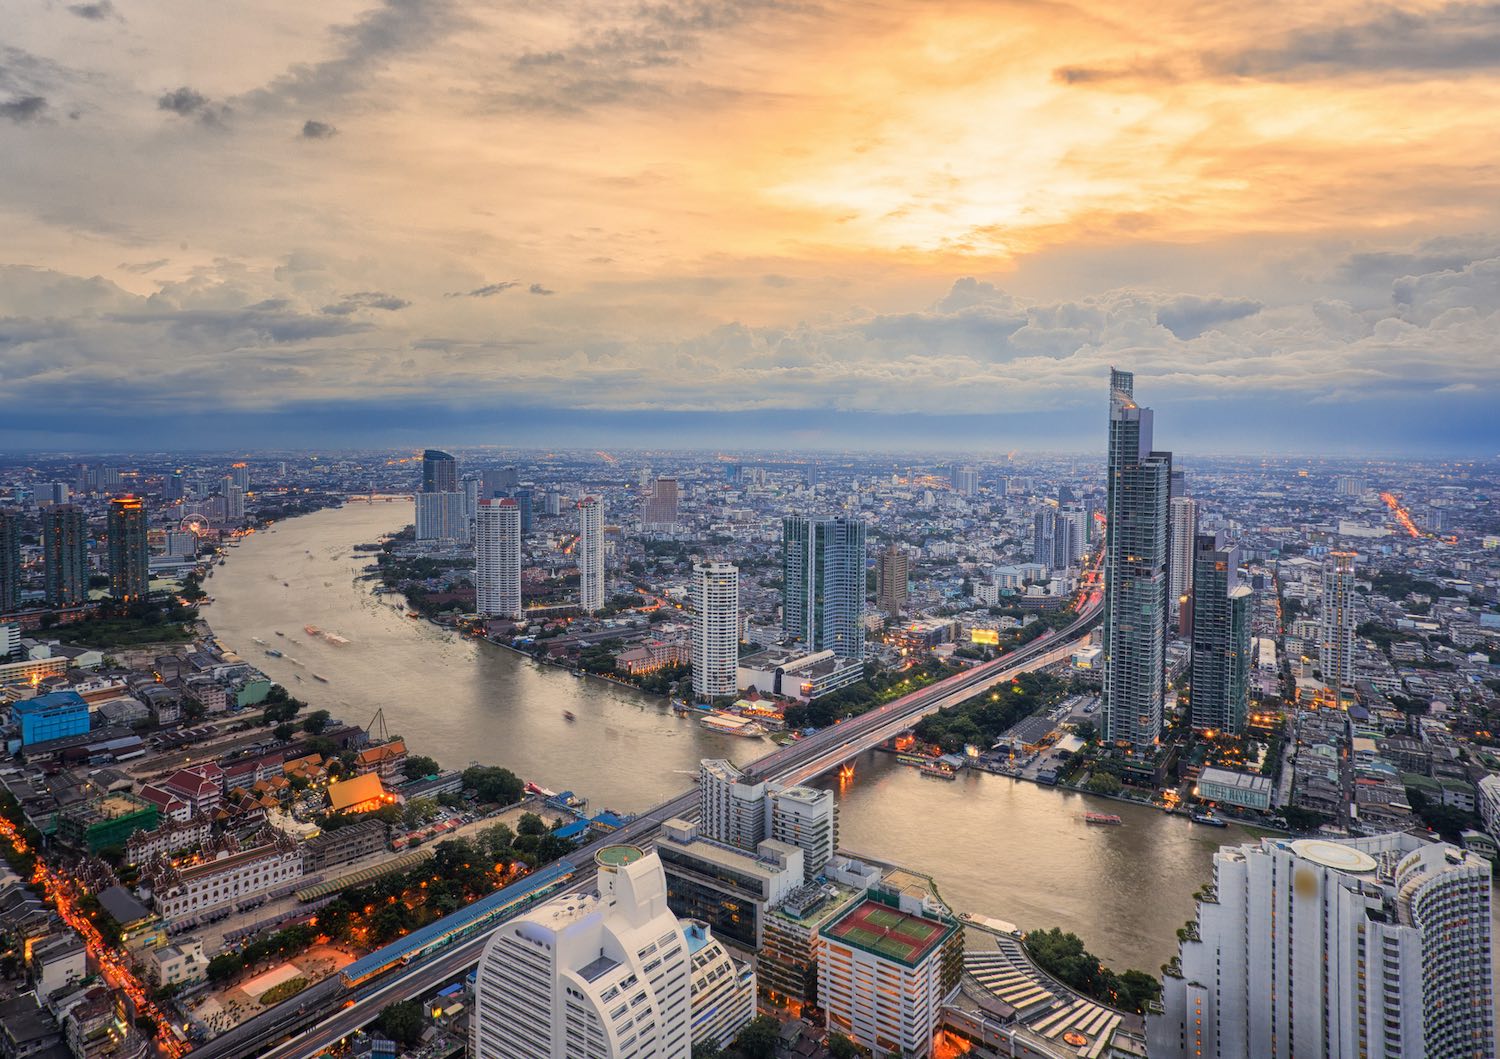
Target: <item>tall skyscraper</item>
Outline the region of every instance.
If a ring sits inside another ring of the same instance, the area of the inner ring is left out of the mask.
[[[644,501],[642,517],[643,529],[659,532],[670,532],[676,529],[678,520],[679,500],[679,486],[676,478],[663,476],[656,479],[650,492]]]
[[[1325,563],[1323,577],[1323,597],[1320,624],[1319,663],[1323,681],[1335,694],[1340,703],[1353,688],[1353,648],[1355,624],[1355,552],[1332,552]]]
[[[138,602],[146,599],[149,592],[149,573],[146,512],[142,499],[132,495],[113,498],[108,505],[107,530],[110,586],[112,596],[119,602]]]
[[[494,496],[507,494],[519,484],[519,474],[516,466],[508,466],[499,468],[491,467],[481,470],[482,496]]]
[[[979,485],[979,476],[977,470],[971,466],[955,466],[950,469],[950,483],[954,491],[963,496],[970,497],[977,494]]]
[[[1171,520],[1170,613],[1174,617],[1180,614],[1194,588],[1193,564],[1197,537],[1198,514],[1196,501],[1188,496],[1173,497],[1170,503]]]
[[[864,659],[865,525],[858,517],[814,518],[791,516],[783,518],[783,629],[786,639],[800,641],[813,651],[833,650],[838,657],[859,660]]]
[[[428,449],[423,452],[422,467],[422,493],[450,493],[459,491],[457,465],[456,459],[450,454],[442,450]]]
[[[38,492],[38,502],[53,505],[69,503],[71,492],[71,486],[66,482],[57,481],[49,483]]]
[[[166,476],[164,484],[164,498],[169,501],[182,499],[185,495],[185,479],[183,473],[180,469],[172,472]]]
[[[475,575],[476,613],[496,617],[517,618],[522,617],[521,584],[521,532],[519,507],[514,499],[483,498],[478,501],[475,535],[476,571]]]
[[[1173,967],[1163,977],[1162,1011],[1147,1018],[1151,1059],[1258,1059],[1269,1056],[1314,1056],[1350,1059],[1409,1057],[1493,1057],[1495,1046],[1490,939],[1490,866],[1476,854],[1400,832],[1348,840],[1263,838],[1257,843],[1221,848],[1215,856],[1212,896],[1199,898],[1197,914]]]
[[[1191,639],[1191,723],[1196,730],[1241,733],[1247,718],[1250,652],[1250,607],[1253,591],[1238,580],[1238,548],[1224,548],[1216,535],[1201,535],[1196,538]]]
[[[667,881],[658,855],[631,845],[606,846],[596,854],[598,894],[567,893],[497,927],[482,954],[476,976],[471,1032],[474,1059],[629,1059],[650,1056],[654,1059],[690,1059],[692,1047],[691,1007],[691,947],[681,924],[667,906]]]
[[[240,523],[244,521],[246,516],[245,497],[245,491],[237,484],[228,479],[223,490],[225,517],[229,522]]]
[[[1104,679],[1102,720],[1104,738],[1143,753],[1153,748],[1162,730],[1165,689],[1165,656],[1169,586],[1168,559],[1170,535],[1168,513],[1171,467],[1171,453],[1153,451],[1153,411],[1135,404],[1132,374],[1111,369],[1106,511],[1105,606],[1103,644]]]
[[[563,496],[557,489],[549,489],[545,495],[544,502],[544,511],[547,516],[556,517],[562,515]]]
[[[48,606],[57,607],[73,606],[87,601],[89,579],[87,558],[89,538],[85,513],[76,505],[57,505],[42,513],[45,598]]]
[[[909,594],[910,558],[907,552],[895,543],[890,543],[880,552],[876,569],[876,588],[877,606],[888,615],[897,616],[905,609]]]
[[[576,553],[580,577],[580,606],[585,613],[592,614],[604,609],[606,596],[604,552],[604,520],[602,499],[592,496],[586,496],[578,502],[579,522],[579,536]]]
[[[470,523],[466,515],[467,499],[465,493],[460,491],[445,492],[425,492],[417,494],[415,501],[415,538],[420,541],[436,541],[443,540],[466,544],[470,538]]]
[[[233,464],[229,476],[235,485],[243,492],[250,492],[250,472],[247,464],[242,461]]]
[[[693,691],[696,697],[704,700],[733,695],[737,692],[737,670],[739,638],[739,585],[738,568],[726,562],[713,561],[695,564],[692,585],[692,601],[694,608],[691,654]]]
[[[521,532],[523,536],[530,535],[533,524],[533,515],[534,493],[533,487],[529,485],[519,485],[510,491],[511,497],[516,500],[520,517]]]
[[[704,759],[699,766],[699,827],[704,837],[752,852],[767,838],[773,838],[804,850],[803,868],[807,881],[816,877],[838,848],[838,823],[837,802],[831,791],[799,785],[790,786],[754,780],[738,767],[723,759]]]
[[[1056,510],[1049,505],[1045,504],[1035,512],[1033,517],[1032,550],[1033,561],[1047,566],[1050,570],[1053,566],[1054,540],[1056,529]]]
[[[18,510],[0,508],[0,614],[20,609],[21,591],[21,514]]]

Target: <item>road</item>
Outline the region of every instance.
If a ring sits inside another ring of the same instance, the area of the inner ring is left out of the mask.
[[[467,973],[477,963],[492,927],[449,949],[347,994],[335,977],[194,1050],[203,1059],[239,1059],[253,1055],[274,1059],[307,1059],[369,1023],[387,1004],[424,995]],[[920,718],[960,702],[1025,671],[1037,669],[1068,657],[1102,616],[1098,593],[1093,593],[1071,625],[995,659],[772,751],[746,768],[754,777],[783,782],[807,782],[913,726]],[[590,890],[594,879],[593,853],[602,846],[623,842],[639,844],[649,842],[665,819],[695,813],[698,793],[690,791],[638,816],[613,834],[589,844],[570,856],[581,868],[561,893]]]

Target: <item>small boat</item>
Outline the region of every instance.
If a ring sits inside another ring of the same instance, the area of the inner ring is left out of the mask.
[[[1195,812],[1190,814],[1190,820],[1194,823],[1213,827],[1224,828],[1228,827],[1227,822],[1219,818],[1208,812]]]
[[[324,683],[329,683],[328,678],[316,673],[313,673],[312,676],[317,680]]]
[[[255,644],[265,647],[267,642],[257,637],[253,637],[252,639]]]
[[[930,762],[919,766],[919,772],[924,775],[951,781],[957,778],[956,770],[949,766],[938,762]]]
[[[298,681],[299,681],[303,680],[300,674],[294,674],[294,678]]]
[[[284,581],[283,584],[284,587],[289,587],[289,582]]]
[[[348,638],[332,633],[324,633],[324,639],[331,644],[338,646],[346,645],[351,642]]]
[[[321,630],[317,626],[309,624],[304,626],[305,633],[310,636],[316,636],[320,634]]]
[[[1120,825],[1124,822],[1119,815],[1093,812],[1086,812],[1081,815],[1086,824],[1103,826]]]
[[[276,649],[268,649],[264,652],[268,657],[279,658],[283,657],[283,652]]]
[[[570,721],[570,722],[576,720],[575,714],[569,710],[564,710],[562,714],[565,720]]]
[[[275,631],[275,635],[279,637],[284,637],[285,633],[279,630]]]

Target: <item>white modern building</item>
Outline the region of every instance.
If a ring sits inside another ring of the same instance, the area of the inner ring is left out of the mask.
[[[518,618],[522,616],[521,589],[521,535],[520,512],[516,499],[481,498],[476,508],[475,569],[476,613],[488,616]]]
[[[699,766],[699,828],[704,837],[752,852],[768,838],[802,849],[804,876],[809,880],[816,877],[838,848],[837,803],[831,791],[803,786],[751,781],[737,766],[723,759],[704,759]]]
[[[596,613],[604,608],[606,597],[604,567],[604,536],[603,503],[598,497],[588,496],[579,501],[579,537],[576,554],[580,576],[580,607],[586,613]]]
[[[1353,647],[1355,624],[1355,552],[1335,552],[1330,554],[1323,571],[1323,593],[1319,640],[1319,665],[1323,681],[1341,700],[1353,691]]]
[[[466,494],[460,491],[447,492],[423,492],[415,495],[415,536],[418,541],[447,541],[466,544],[470,538],[470,526],[466,514]]]
[[[691,956],[691,1033],[693,1046],[717,1045],[726,1047],[756,1015],[756,973],[749,964],[734,959],[706,924],[690,922],[685,925],[684,932]]]
[[[616,845],[598,851],[598,894],[564,894],[497,928],[479,960],[471,1022],[471,1055],[483,1059],[690,1059],[692,1046],[690,989],[693,967],[688,938],[667,904],[666,881],[659,858],[634,846]]]
[[[1322,1056],[1356,1059],[1494,1056],[1495,1046],[1490,943],[1490,865],[1477,855],[1400,832],[1376,837],[1337,841],[1272,839],[1218,850],[1214,863],[1214,880],[1163,983],[1162,1011],[1148,1020],[1152,1059],[1215,1057]]]
[[[1198,518],[1197,502],[1193,498],[1180,496],[1170,500],[1171,532],[1169,586],[1171,614],[1178,615],[1186,598],[1193,590],[1194,549],[1197,534]]]
[[[726,562],[712,561],[695,565],[692,584],[693,626],[691,664],[694,695],[702,700],[736,694],[739,638],[739,581],[738,568]]]

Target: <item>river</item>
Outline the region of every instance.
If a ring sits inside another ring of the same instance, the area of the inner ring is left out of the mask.
[[[204,613],[220,639],[312,705],[362,727],[380,710],[389,731],[447,767],[497,763],[552,789],[573,789],[597,807],[638,812],[688,788],[701,757],[724,757],[742,763],[768,751],[769,743],[713,734],[671,712],[665,700],[599,679],[580,678],[487,643],[460,639],[376,597],[357,575],[374,557],[351,550],[411,521],[408,503],[352,504],[294,519],[244,539],[205,587],[217,600]],[[1211,877],[1211,857],[1218,845],[1247,839],[1240,828],[1210,829],[1139,806],[1111,802],[986,774],[969,774],[952,783],[928,777],[872,751],[859,757],[852,782],[824,779],[839,794],[842,847],[931,874],[953,908],[981,913],[1028,929],[1057,926],[1081,935],[1090,949],[1111,965],[1156,972],[1176,951],[1175,932],[1193,913],[1192,894]],[[1120,827],[1088,827],[1078,817],[1086,807],[1123,816]],[[308,624],[349,638],[341,647],[303,633]],[[287,657],[267,658],[255,638],[284,651]]]

